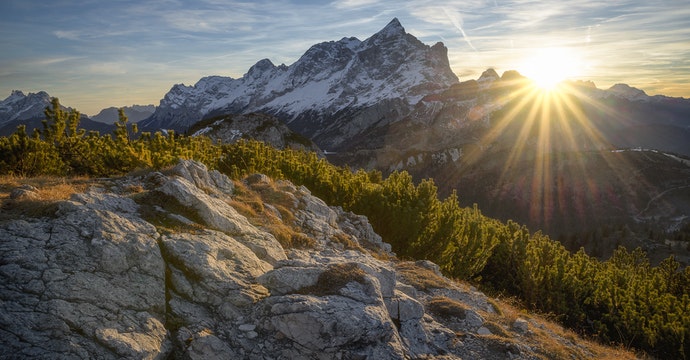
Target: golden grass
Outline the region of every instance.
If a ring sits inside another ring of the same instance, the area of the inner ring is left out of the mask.
[[[343,233],[336,233],[331,237],[331,241],[342,245],[344,249],[349,250],[356,250],[361,252],[365,252],[365,249],[361,247],[359,243],[352,238],[349,234]]]
[[[516,299],[511,298],[507,299],[490,299],[490,304],[496,309],[496,313],[481,312],[486,321],[485,326],[496,335],[503,337],[509,337],[514,332],[513,325],[518,318],[526,319],[529,323],[529,333],[521,335],[515,332],[515,337],[520,336],[520,341],[530,345],[542,359],[605,359],[610,360],[617,359],[628,360],[644,358],[645,357],[620,347],[607,346],[590,339],[585,338],[571,330],[566,329],[545,315],[531,313],[524,309]],[[509,328],[510,332],[504,330]]]
[[[11,190],[23,185],[30,185],[38,188],[39,199],[44,200],[62,200],[67,199],[74,193],[84,192],[87,188],[93,184],[93,180],[86,177],[55,177],[45,176],[29,178],[5,175],[0,177],[0,198],[8,197]]]
[[[53,177],[45,176],[28,178],[13,176],[0,176],[0,207],[2,210],[0,213],[0,221],[12,220],[23,217],[50,217],[54,216],[57,209],[57,202],[61,200],[68,200],[72,194],[84,192],[90,186],[94,184],[93,180],[83,177]],[[23,185],[30,185],[36,188],[36,196],[31,198],[15,199],[10,199],[10,194],[12,190]]]
[[[268,183],[263,182],[247,185],[243,182],[235,181],[235,188],[232,199],[227,202],[254,225],[262,228],[273,235],[284,248],[299,248],[304,249],[316,247],[316,240],[299,231],[298,226],[294,223],[295,217],[289,209],[292,204],[292,197],[279,187],[272,181]],[[269,204],[273,209],[267,208]]]
[[[467,309],[465,305],[458,301],[449,298],[444,296],[438,296],[433,298],[429,301],[427,305],[430,312],[441,317],[446,318],[450,318],[465,319]]]
[[[350,282],[355,282],[364,283],[365,281],[366,274],[356,263],[339,263],[335,264],[329,265],[325,271],[319,275],[317,282],[315,285],[300,289],[299,293],[311,295],[322,296],[338,294],[338,291]]]
[[[404,282],[414,287],[419,290],[424,290],[437,289],[449,287],[451,283],[446,279],[440,276],[428,269],[416,264],[413,262],[400,262],[396,264],[396,269],[399,275],[403,278]]]

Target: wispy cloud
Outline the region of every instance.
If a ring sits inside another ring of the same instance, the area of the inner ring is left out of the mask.
[[[135,94],[143,99],[137,102],[157,102],[173,84],[182,82],[190,84],[207,75],[242,76],[258,59],[269,58],[275,63],[293,64],[312,44],[353,36],[363,40],[382,28],[394,17],[398,17],[407,31],[429,45],[442,39],[448,48],[451,67],[462,77],[475,78],[488,67],[495,67],[499,72],[515,68],[517,62],[544,46],[570,47],[579,53],[587,65],[585,76],[603,86],[625,82],[650,92],[671,90],[674,95],[690,95],[690,8],[681,1],[661,0],[650,2],[639,0],[604,2],[597,0],[567,0],[556,2],[539,2],[532,0],[415,0],[403,2],[388,0],[348,0],[342,1],[286,0],[268,1],[204,0],[192,2],[177,0],[146,1],[124,0],[114,2],[61,0],[57,1],[23,0],[0,2],[0,68],[0,97],[14,89],[56,91],[54,95],[75,94],[70,105],[81,108],[78,93],[92,105],[100,95],[103,108],[109,100],[121,105]]]
[[[332,4],[338,9],[359,9],[376,4],[379,1],[375,0],[346,0],[342,1],[336,1]]]
[[[449,12],[447,8],[443,8],[443,11],[448,18],[454,26],[458,29],[466,43],[474,50],[477,51],[477,50],[472,44],[472,43],[462,27],[463,23],[462,16],[459,12]]]

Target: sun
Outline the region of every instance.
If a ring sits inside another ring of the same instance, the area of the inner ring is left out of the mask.
[[[525,59],[519,69],[519,72],[533,81],[536,86],[545,90],[554,90],[560,83],[581,73],[581,62],[579,57],[572,49],[566,48],[542,48],[536,50],[529,56]]]

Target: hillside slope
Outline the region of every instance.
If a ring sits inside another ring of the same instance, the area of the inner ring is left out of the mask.
[[[1,259],[0,274],[0,351],[18,358],[201,358],[266,359],[305,358],[336,359],[375,358],[385,359],[430,358],[458,359],[633,358],[631,354],[590,344],[530,314],[521,313],[463,284],[454,283],[441,275],[434,263],[398,261],[364,218],[327,205],[304,188],[256,174],[238,183],[195,162],[183,161],[172,170],[116,179],[100,179],[83,192],[78,190],[67,200],[52,200],[72,191],[62,182],[56,186],[3,188],[3,212],[0,218]]]

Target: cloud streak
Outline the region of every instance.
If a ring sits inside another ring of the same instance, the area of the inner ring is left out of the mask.
[[[443,8],[443,11],[448,18],[454,26],[458,29],[466,43],[475,51],[477,51],[477,50],[472,44],[472,43],[462,27],[462,23],[463,23],[461,14],[460,13],[456,13],[452,14],[445,8]]]
[[[7,0],[0,3],[0,48],[0,98],[14,89],[29,91],[45,90],[86,113],[92,113],[112,105],[125,105],[129,102],[157,103],[174,83],[192,84],[207,74],[240,77],[258,60],[269,57],[275,64],[295,62],[312,44],[354,36],[364,40],[382,28],[394,17],[399,18],[405,29],[429,45],[441,40],[448,47],[451,68],[464,79],[477,77],[489,66],[501,71],[512,69],[543,47],[566,47],[578,53],[586,64],[581,77],[605,87],[622,81],[651,93],[666,92],[670,95],[690,97],[690,7],[673,0],[604,2],[591,0],[567,0],[547,3],[530,0],[469,0],[461,2],[446,0],[414,0],[405,2],[362,0],[323,2],[312,0],[244,1],[208,0],[193,2],[170,0],[151,2],[124,0],[114,2],[63,0],[48,2],[37,0]]]

